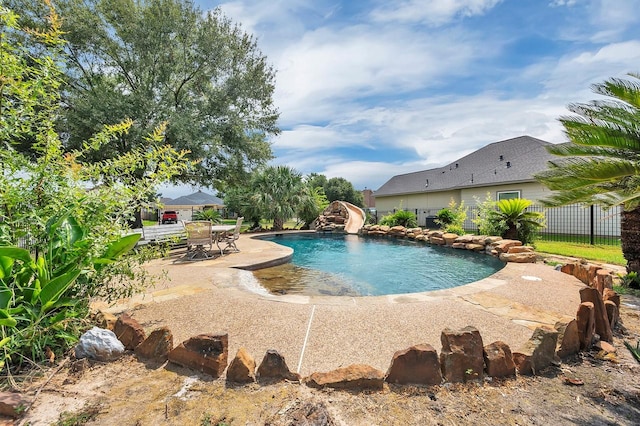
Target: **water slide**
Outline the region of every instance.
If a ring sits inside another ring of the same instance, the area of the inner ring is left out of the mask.
[[[365,212],[360,208],[348,202],[340,201],[344,205],[347,210],[349,214],[347,222],[345,224],[345,232],[351,234],[356,234],[363,227],[366,217]]]

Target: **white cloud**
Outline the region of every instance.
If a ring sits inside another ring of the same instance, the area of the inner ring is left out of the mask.
[[[577,1],[578,0],[552,0],[549,5],[552,7],[562,7],[566,6],[567,7],[571,7],[575,5]]]
[[[427,2],[420,0],[406,0],[404,1],[396,1],[390,2],[384,6],[373,10],[370,15],[373,21],[382,22],[421,22],[433,26],[439,26],[450,22],[460,17],[469,17],[477,15],[482,15],[502,1],[503,0],[432,0]]]

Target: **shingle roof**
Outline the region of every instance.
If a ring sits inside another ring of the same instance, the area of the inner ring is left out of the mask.
[[[482,148],[443,167],[394,176],[373,193],[376,197],[403,194],[433,192],[462,188],[534,181],[533,175],[547,168],[547,161],[556,158],[545,149],[551,143],[528,136],[522,136],[489,144]]]
[[[224,205],[223,200],[210,194],[200,191],[198,192],[171,200],[164,203],[166,205]]]

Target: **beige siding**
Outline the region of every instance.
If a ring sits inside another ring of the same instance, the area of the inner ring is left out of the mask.
[[[453,191],[438,192],[418,194],[408,194],[397,196],[376,197],[376,209],[380,212],[386,212],[401,208],[411,210],[440,209],[447,206],[452,198],[458,203],[460,202],[460,190]]]
[[[549,189],[538,183],[522,183],[520,184],[512,184],[463,189],[462,192],[461,198],[467,206],[474,206],[477,204],[474,197],[478,198],[481,202],[485,200],[488,191],[491,195],[492,200],[496,201],[498,192],[507,191],[520,191],[521,198],[529,199],[535,204],[539,204],[541,199],[548,197],[552,193]]]

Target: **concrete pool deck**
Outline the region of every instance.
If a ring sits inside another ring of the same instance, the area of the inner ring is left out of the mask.
[[[192,336],[203,333],[226,332],[229,336],[229,356],[231,361],[240,347],[245,347],[259,365],[267,349],[275,349],[284,356],[290,369],[304,376],[316,371],[326,371],[356,363],[364,363],[386,372],[394,352],[421,343],[431,344],[439,353],[441,348],[440,335],[444,328],[458,329],[470,325],[479,329],[485,345],[500,339],[516,350],[528,340],[536,327],[542,325],[553,326],[557,320],[574,318],[580,301],[579,291],[584,285],[574,277],[562,273],[545,264],[509,264],[499,272],[483,280],[451,289],[415,294],[366,297],[271,295],[257,288],[249,289],[253,285],[252,272],[236,268],[249,268],[253,265],[279,264],[291,257],[291,249],[242,234],[237,243],[240,252],[214,259],[197,262],[178,262],[185,250],[177,251],[171,257],[151,262],[147,269],[153,273],[165,272],[170,281],[163,282],[143,295],[122,301],[107,310],[116,313],[126,310],[149,332],[161,326],[167,326],[173,332],[175,345]]]

